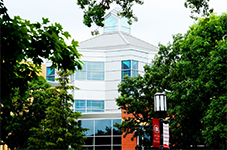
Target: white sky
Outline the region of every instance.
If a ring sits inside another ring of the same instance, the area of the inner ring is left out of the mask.
[[[134,22],[131,28],[131,34],[136,37],[147,42],[156,46],[160,43],[166,45],[169,41],[172,42],[172,34],[182,33],[184,34],[189,28],[189,26],[193,24],[194,20],[189,17],[190,13],[190,10],[185,8],[184,5],[185,0],[144,0],[144,5],[134,5],[133,8],[134,13],[138,18],[138,22]],[[9,15],[12,17],[19,14],[21,18],[31,20],[31,22],[42,21],[42,17],[48,18],[52,23],[56,22],[60,23],[63,27],[64,31],[68,31],[71,35],[74,40],[79,41],[83,41],[92,37],[91,31],[97,28],[94,26],[90,28],[86,27],[83,23],[83,12],[76,3],[77,0],[3,0],[8,10]],[[227,12],[227,0],[210,0],[210,7],[214,8],[214,12],[217,12],[217,14],[221,14],[223,12]],[[102,27],[98,29],[102,34]],[[111,7],[115,8],[116,6]]]

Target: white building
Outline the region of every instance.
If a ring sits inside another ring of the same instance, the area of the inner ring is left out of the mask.
[[[83,116],[80,118],[82,121],[82,126],[90,129],[86,134],[88,137],[86,144],[89,149],[121,149],[122,143],[121,136],[117,130],[113,125],[116,122],[121,123],[121,112],[116,104],[115,98],[119,96],[117,85],[123,80],[123,76],[127,74],[130,76],[137,76],[138,73],[143,75],[143,66],[146,64],[150,64],[155,55],[158,51],[158,48],[133,36],[130,34],[131,30],[130,26],[127,22],[127,19],[122,19],[117,15],[117,11],[113,10],[105,17],[103,34],[94,37],[80,43],[78,49],[79,53],[83,55],[81,59],[84,63],[82,71],[77,71],[71,78],[71,83],[80,89],[74,91],[73,95],[76,100],[74,106],[75,111],[81,111]],[[108,126],[112,130],[108,130]]]

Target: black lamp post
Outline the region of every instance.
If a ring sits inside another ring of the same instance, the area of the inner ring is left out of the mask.
[[[163,149],[163,124],[162,124],[164,120],[163,121],[163,116],[164,118],[167,111],[167,109],[166,94],[163,92],[157,92],[154,96],[154,111],[158,114],[160,118],[159,117],[160,123],[160,149]]]

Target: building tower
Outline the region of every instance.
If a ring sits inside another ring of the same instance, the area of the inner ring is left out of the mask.
[[[131,35],[131,28],[126,18],[122,18],[117,15],[117,11],[115,8],[105,16],[103,34],[94,37],[79,43],[78,52],[84,56],[80,59],[83,61],[83,70],[74,72],[76,73],[71,77],[71,84],[72,84],[80,89],[72,92],[75,102],[73,110],[81,112],[83,116],[80,118],[83,127],[91,129],[84,134],[87,136],[86,145],[87,149],[106,149],[110,150],[119,149],[134,149],[136,145],[136,140],[132,142],[127,138],[123,138],[118,129],[112,126],[115,122],[120,123],[123,115],[116,104],[115,98],[119,96],[117,85],[124,80],[123,78],[126,73],[129,77],[136,76],[139,74],[143,75],[143,66],[146,64],[150,64],[155,55],[158,51],[158,48]],[[53,81],[52,77],[54,71],[48,70],[51,63],[47,62],[46,64],[47,68],[47,77]]]

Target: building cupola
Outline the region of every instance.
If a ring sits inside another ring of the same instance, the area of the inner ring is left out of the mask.
[[[129,34],[131,33],[131,28],[129,24],[128,23],[128,19],[124,17],[125,18],[122,18],[116,14],[118,13],[117,9],[115,9],[111,11],[105,16],[104,25],[103,31],[104,33],[111,32],[120,31],[125,32]]]

